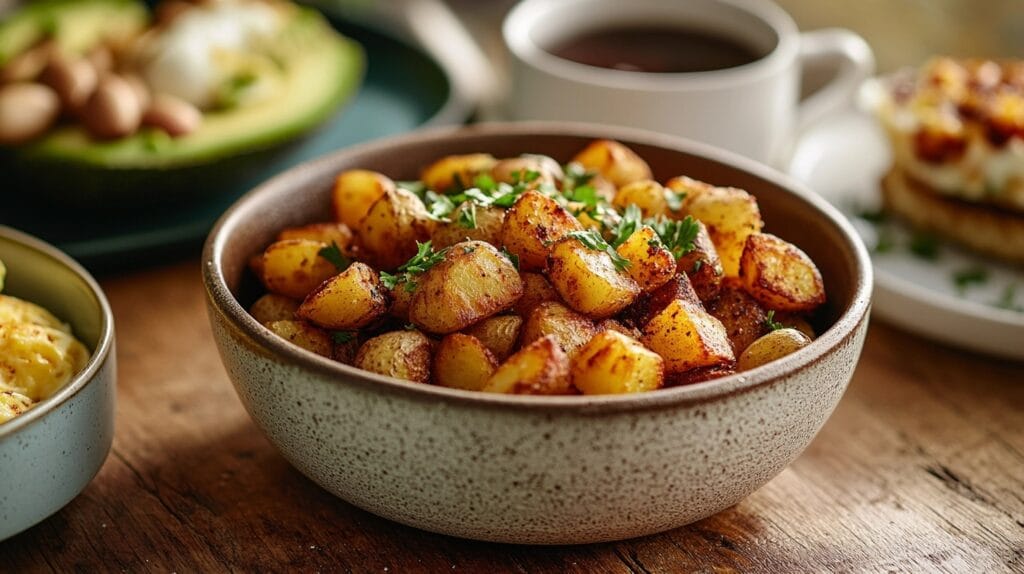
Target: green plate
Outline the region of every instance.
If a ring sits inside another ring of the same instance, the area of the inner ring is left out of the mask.
[[[463,123],[472,111],[471,105],[454,90],[450,77],[440,65],[421,50],[387,34],[354,24],[334,21],[340,32],[360,43],[367,53],[366,77],[357,97],[330,122],[230,189],[209,189],[200,200],[163,206],[143,211],[121,211],[97,209],[82,213],[27,200],[8,202],[0,207],[0,222],[39,237],[55,245],[94,271],[122,268],[161,261],[199,247],[214,222],[236,199],[259,183],[296,164],[350,145],[431,125]]]

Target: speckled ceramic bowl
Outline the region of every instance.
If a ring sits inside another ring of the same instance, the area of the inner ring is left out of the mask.
[[[700,145],[641,132],[584,125],[508,124],[423,132],[348,149],[288,171],[245,196],[223,216],[204,246],[204,273],[211,324],[227,371],[249,415],[296,468],[342,499],[381,516],[427,530],[480,540],[542,544],[584,543],[622,539],[668,530],[729,508],[776,475],[806,447],[836,406],[854,371],[867,329],[871,276],[867,252],[838,211],[782,175],[747,160]],[[563,162],[598,136],[627,143],[649,162],[658,181],[681,173],[719,184],[743,187],[757,195],[768,230],[802,246],[821,267],[829,297],[821,337],[800,352],[752,371],[694,385],[629,396],[571,397],[498,396],[405,382],[369,373],[316,356],[278,339],[248,315],[245,308],[256,296],[245,262],[270,242],[281,227],[326,219],[333,179],[339,171],[356,167],[381,171],[396,179],[415,179],[423,166],[442,155],[486,151],[503,158],[526,152],[547,154]]]
[[[7,278],[4,293],[22,298],[43,306],[71,325],[74,333],[93,353],[85,369],[63,388],[25,413],[0,426],[0,540],[13,536],[50,516],[72,500],[98,472],[108,454],[113,437],[116,377],[113,316],[104,295],[95,281],[81,266],[52,246],[7,227],[0,226],[0,259],[7,265]]]

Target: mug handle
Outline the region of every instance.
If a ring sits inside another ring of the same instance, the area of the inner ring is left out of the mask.
[[[863,38],[850,30],[838,28],[829,28],[800,33],[800,62],[802,71],[815,70],[822,71],[835,70],[832,79],[804,99],[800,104],[797,117],[797,134],[802,133],[820,119],[840,109],[849,103],[863,82],[875,72],[875,61],[871,48]]]

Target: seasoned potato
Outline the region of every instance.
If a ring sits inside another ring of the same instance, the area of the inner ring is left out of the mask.
[[[359,349],[352,366],[375,373],[421,383],[429,382],[431,371],[431,345],[427,337],[418,331],[400,330],[385,333],[367,340]]]
[[[342,340],[337,337],[332,337],[334,344],[331,357],[338,362],[349,365],[353,365],[360,346],[358,338],[353,333],[349,333],[346,339]]]
[[[587,169],[596,172],[619,188],[636,181],[652,179],[652,173],[648,164],[633,151],[621,143],[610,140],[595,140],[575,156],[572,161],[577,162]]]
[[[273,293],[267,293],[255,301],[249,310],[250,315],[259,322],[265,325],[274,321],[295,319],[295,311],[299,308],[300,301],[285,296]]]
[[[544,302],[537,306],[527,319],[522,328],[520,340],[522,345],[527,345],[533,341],[549,335],[554,336],[561,349],[571,358],[575,355],[576,351],[594,336],[598,331],[591,320],[557,302]]]
[[[411,192],[399,188],[388,191],[373,203],[366,215],[357,228],[360,242],[376,265],[383,270],[393,270],[417,253],[417,241],[427,241],[430,237],[434,224],[421,200]]]
[[[617,248],[617,252],[624,258],[630,261],[630,265],[626,270],[643,292],[649,292],[665,284],[676,274],[677,264],[674,256],[660,241],[656,232],[650,226],[644,226],[637,230],[623,243]]]
[[[371,207],[378,199],[386,193],[395,189],[395,184],[391,179],[377,172],[366,170],[349,170],[341,173],[337,176],[332,195],[332,210],[336,221],[343,223],[352,229],[356,229]]]
[[[693,249],[677,260],[677,270],[681,273],[686,273],[699,297],[704,302],[717,298],[724,274],[720,258],[708,233],[706,225],[698,220],[698,231],[693,242]]]
[[[629,327],[614,319],[606,319],[597,324],[598,331],[613,331],[627,336],[634,339],[638,339],[642,336],[640,330],[632,327]]]
[[[665,183],[665,188],[671,192],[678,194],[681,199],[681,204],[682,208],[677,212],[668,214],[678,218],[684,217],[687,210],[688,203],[692,201],[699,196],[714,189],[713,185],[684,176],[678,176],[671,179]]]
[[[547,336],[532,342],[506,360],[495,372],[483,387],[484,392],[512,394],[552,395],[572,394],[569,372],[569,360],[553,336]]]
[[[457,183],[461,183],[461,187],[471,187],[476,176],[483,173],[488,173],[497,161],[492,155],[483,153],[473,153],[475,154],[454,155],[445,157],[428,166],[421,174],[421,181],[430,189],[443,192],[451,188]]]
[[[747,292],[768,308],[784,311],[798,312],[811,310],[825,302],[825,292],[822,278],[813,261],[799,248],[773,235],[765,234],[748,236],[740,264],[740,275]]]
[[[412,322],[427,332],[445,334],[461,330],[485,318],[510,308],[521,297],[523,289],[519,274],[508,258],[487,242],[469,241],[452,246],[441,262],[428,270],[418,280],[418,286],[410,304],[409,317]]]
[[[35,403],[32,399],[18,392],[10,390],[0,391],[0,423],[3,423],[29,410]],[[0,280],[2,280],[2,275],[0,275]],[[3,284],[0,284],[1,289]]]
[[[793,328],[784,328],[770,332],[751,343],[740,356],[736,367],[743,372],[765,364],[792,353],[808,345],[812,341],[803,333]]]
[[[298,227],[288,228],[279,233],[278,240],[299,239],[304,239],[318,241],[328,245],[336,244],[343,253],[348,253],[353,242],[354,236],[349,226],[343,223],[327,222],[325,223],[316,223]]]
[[[664,375],[664,361],[661,356],[649,350],[637,341],[615,331],[603,331],[587,342],[571,360],[570,371],[573,385],[584,394],[609,394],[632,393],[654,390],[662,386]]]
[[[630,326],[641,328],[645,325],[673,301],[678,300],[684,301],[694,305],[702,304],[689,280],[685,274],[677,274],[664,285],[654,291],[643,294],[634,301],[622,314],[620,318]]]
[[[468,202],[464,202],[455,209],[448,217],[450,221],[437,224],[430,236],[434,249],[441,249],[468,239],[484,241],[496,245],[500,244],[506,210],[498,207],[474,205]],[[460,221],[462,212],[472,208],[475,212],[475,227],[467,228]]]
[[[548,156],[532,154],[528,154],[517,157],[503,159],[494,164],[491,170],[491,176],[496,182],[515,183],[524,179],[527,173],[531,171],[539,173],[538,177],[530,184],[534,186],[544,183],[553,185],[562,180],[564,175],[561,165],[556,161]]]
[[[434,358],[434,381],[439,385],[454,388],[477,391],[482,389],[498,367],[498,363],[494,356],[484,344],[473,336],[453,332],[442,339]]]
[[[804,334],[813,341],[817,336],[814,328],[807,318],[795,313],[777,312],[773,316],[773,320],[785,327],[796,329]]]
[[[306,297],[296,312],[298,317],[324,328],[334,330],[350,330],[362,328],[388,312],[389,301],[386,294],[387,290],[381,283],[379,276],[371,267],[359,262],[354,262],[346,270],[324,282]]]
[[[336,267],[329,261],[318,255],[321,250],[328,246],[320,241],[297,239],[274,242],[268,247],[262,255],[259,267],[262,271],[261,280],[269,291],[295,299],[302,299],[323,282],[337,273]]]
[[[523,322],[521,317],[514,315],[499,315],[490,317],[468,328],[466,334],[474,336],[491,351],[498,361],[505,361],[515,350]]]
[[[575,238],[569,237],[554,243],[548,259],[548,271],[550,282],[568,306],[594,319],[610,317],[630,305],[640,292],[640,288],[634,280],[617,269],[608,253],[590,249]]]
[[[501,242],[507,250],[519,257],[520,269],[527,271],[541,270],[545,267],[551,243],[565,237],[567,233],[582,229],[580,222],[551,198],[531,190],[521,195],[514,205],[507,212],[501,235]]]
[[[561,299],[558,293],[546,278],[542,274],[536,273],[525,272],[520,274],[523,286],[523,294],[513,307],[513,311],[522,318],[528,318],[535,308],[542,303],[546,301],[553,301],[560,302]]]
[[[407,283],[401,280],[394,288],[389,290],[389,297],[391,304],[389,311],[389,315],[404,322],[408,322],[409,310],[415,290],[407,288]]]
[[[717,298],[707,306],[707,310],[720,321],[726,329],[734,354],[738,356],[755,340],[765,334],[768,330],[766,323],[767,314],[763,307],[753,298],[745,292],[737,280],[732,279],[725,282]]]
[[[685,201],[682,211],[701,221],[705,224],[719,256],[725,276],[734,277],[739,274],[739,260],[748,236],[759,233],[764,226],[755,197],[745,191],[734,188],[711,188],[711,189]]]
[[[697,368],[732,364],[735,359],[725,328],[719,320],[709,314],[700,305],[677,299],[671,302],[659,313],[652,318],[642,329],[642,342],[665,359],[665,369],[667,373],[678,373]]]
[[[332,357],[333,345],[330,334],[326,331],[303,321],[291,320],[278,320],[266,324],[267,328],[282,338],[302,348],[325,357]]]
[[[614,196],[613,205],[622,210],[634,203],[641,211],[643,218],[665,215],[669,208],[665,188],[655,181],[648,179],[631,182],[620,188]]]

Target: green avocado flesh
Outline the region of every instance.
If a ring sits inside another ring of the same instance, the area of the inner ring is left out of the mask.
[[[358,44],[339,35],[319,13],[305,8],[295,8],[268,50],[277,67],[279,78],[271,95],[266,98],[225,109],[204,112],[202,125],[196,132],[175,139],[156,129],[144,128],[132,136],[111,141],[97,141],[74,123],[58,127],[38,140],[15,149],[16,161],[20,168],[33,170],[69,168],[79,175],[84,167],[112,171],[162,171],[213,163],[222,159],[277,147],[324,122],[355,92],[362,78],[365,58]],[[0,63],[25,47],[50,27],[58,44],[69,51],[83,52],[113,28],[136,29],[146,25],[148,14],[142,5],[132,0],[58,0],[32,5],[0,27]],[[142,181],[146,178],[133,177],[133,181]]]

